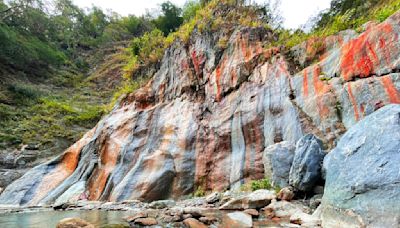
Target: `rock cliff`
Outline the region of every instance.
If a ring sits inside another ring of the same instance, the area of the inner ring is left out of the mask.
[[[166,50],[159,69],[146,86],[121,99],[118,105],[81,139],[57,158],[34,168],[19,179],[7,187],[0,197],[0,204],[40,205],[53,203],[58,199],[72,196],[90,200],[119,201],[134,199],[149,201],[167,198],[177,198],[193,192],[199,188],[210,191],[238,188],[242,184],[252,179],[264,178],[263,152],[268,146],[284,141],[295,143],[304,135],[312,133],[322,139],[326,148],[333,148],[341,135],[365,116],[386,105],[400,102],[400,44],[400,14],[397,13],[381,24],[370,24],[361,35],[349,30],[324,39],[312,39],[288,51],[281,48],[263,48],[272,38],[272,32],[264,28],[236,28],[231,34],[226,48],[221,48],[218,44],[220,34],[194,31],[187,44],[177,40]]]

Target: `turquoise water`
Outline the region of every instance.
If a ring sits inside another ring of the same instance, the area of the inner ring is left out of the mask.
[[[125,227],[121,225],[129,225],[123,221],[123,217],[132,214],[132,212],[122,211],[104,211],[94,210],[92,211],[52,211],[30,212],[16,213],[0,214],[0,228],[52,228],[56,227],[57,223],[61,220],[65,218],[78,217],[87,221],[93,224],[97,227],[101,228],[116,227]],[[118,224],[122,226],[114,226]]]

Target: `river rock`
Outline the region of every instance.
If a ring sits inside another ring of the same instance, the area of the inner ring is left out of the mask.
[[[224,204],[219,208],[223,210],[245,209],[257,208],[261,208],[269,204],[272,200],[276,198],[275,192],[267,190],[261,189],[248,194],[236,197],[235,197]]]
[[[251,228],[253,225],[252,219],[251,215],[248,214],[243,212],[232,212],[234,213],[229,213],[224,216],[223,219],[221,228]]]
[[[309,134],[300,139],[296,146],[295,154],[292,166],[290,170],[289,182],[291,186],[299,190],[304,191],[308,191],[312,190],[315,185],[321,178],[321,172],[322,164],[325,154],[323,150],[323,145],[322,141],[313,135]]]
[[[156,209],[161,209],[169,207],[172,207],[176,205],[176,202],[173,200],[157,200],[159,201],[154,201],[149,204],[149,208]]]
[[[290,216],[290,222],[292,223],[301,225],[303,227],[315,228],[316,227],[321,227],[321,220],[315,216],[298,211]]]
[[[201,217],[200,216],[199,221],[205,224],[210,225],[218,220],[217,219],[217,218],[210,216],[206,217]]]
[[[297,203],[290,202],[286,201],[278,201],[274,200],[269,205],[262,209],[262,210],[267,217],[273,217],[288,218],[293,215],[297,213],[310,213],[310,209],[304,206]]]
[[[221,198],[221,193],[217,192],[213,192],[215,193],[212,193],[205,197],[207,198],[205,199],[207,203],[212,204],[218,202]]]
[[[157,225],[158,223],[156,219],[155,218],[151,218],[150,217],[146,218],[138,218],[134,220],[134,224],[140,225],[143,226],[150,226]]]
[[[294,190],[292,187],[284,187],[286,188],[282,188],[277,195],[277,198],[283,200],[289,201],[293,199],[295,195]]]
[[[148,216],[149,215],[145,212],[141,211],[142,212],[139,212],[131,216],[124,217],[124,220],[128,222],[133,222],[137,219],[140,218],[144,218]]]
[[[255,209],[247,209],[243,211],[243,212],[248,214],[254,217],[258,217],[259,216],[259,212]]]
[[[400,177],[399,173],[400,155],[400,105],[390,105],[380,109],[365,118],[345,133],[338,143],[337,147],[328,154],[324,161],[324,170],[326,174],[325,190],[322,201],[322,226],[328,227],[398,227],[400,219]]]
[[[79,218],[67,218],[60,220],[56,227],[57,228],[95,228],[95,226],[84,220]]]
[[[188,218],[184,220],[183,223],[190,228],[207,228],[207,224],[206,226],[205,224],[201,222],[196,219],[192,218]]]
[[[263,160],[266,178],[270,179],[273,186],[281,187],[282,188],[288,186],[290,169],[291,168],[294,156],[295,147],[291,142],[285,141],[267,147],[264,151]]]

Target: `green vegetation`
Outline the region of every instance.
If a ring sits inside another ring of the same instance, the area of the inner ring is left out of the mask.
[[[381,22],[385,20],[394,13],[400,9],[400,0],[333,0],[330,9],[321,13],[311,21],[311,31],[307,33],[301,30],[291,31],[292,30],[280,29],[276,30],[275,32],[278,37],[277,41],[268,45],[267,47],[283,45],[288,48],[290,48],[307,40],[313,38],[318,38],[333,35],[341,31],[348,29],[353,29],[357,31],[362,31],[362,25],[369,21],[374,21]]]
[[[194,0],[190,0],[186,2],[183,9],[182,15],[184,22],[188,22],[189,21],[196,16],[197,12],[201,9],[201,3],[198,1]]]
[[[78,139],[84,132],[93,127],[104,113],[110,110],[110,98],[113,105],[119,96],[133,91],[143,85],[149,77],[142,77],[131,81],[130,76],[122,79],[122,74],[131,75],[130,72],[144,65],[156,63],[162,56],[165,46],[165,36],[174,31],[183,23],[182,10],[168,1],[160,5],[161,14],[138,17],[132,15],[123,17],[113,12],[106,13],[96,6],[84,10],[78,7],[70,0],[52,0],[48,1],[38,0],[0,0],[0,144],[0,148],[18,148],[22,144],[40,144],[42,149],[52,148],[61,141],[68,141],[67,144],[55,149],[53,153],[61,152],[69,144]],[[125,41],[133,39],[132,46]],[[87,74],[90,68],[97,70]]]
[[[266,178],[258,180],[253,180],[241,186],[240,190],[245,192],[254,191],[261,189],[273,190],[277,193],[281,190],[279,189],[281,188],[272,186],[272,185],[269,179]]]
[[[0,147],[7,148],[18,147],[22,144],[36,143],[52,147],[58,139],[64,139],[71,143],[80,137],[84,132],[93,127],[103,114],[110,110],[120,97],[134,91],[144,85],[154,75],[145,75],[158,67],[166,48],[178,40],[184,45],[188,44],[193,32],[210,33],[218,32],[220,39],[216,41],[216,48],[223,50],[229,46],[229,38],[236,27],[263,27],[272,31],[276,39],[272,42],[266,43],[266,48],[283,45],[290,48],[313,37],[315,49],[322,48],[323,44],[319,39],[346,29],[362,30],[362,25],[369,20],[381,22],[400,9],[400,0],[333,0],[330,9],[319,14],[310,24],[310,33],[299,30],[293,31],[282,28],[279,13],[273,5],[245,4],[245,0],[189,0],[182,9],[167,1],[159,5],[159,14],[138,17],[132,15],[123,17],[113,12],[106,13],[94,6],[87,10],[81,9],[73,4],[72,0],[0,0]],[[251,182],[246,188],[253,190],[261,188],[272,188],[266,179]],[[205,193],[200,187],[197,191],[199,196]],[[96,69],[89,73],[88,69]]]
[[[202,197],[206,195],[206,193],[203,187],[201,186],[199,186],[194,193],[194,196],[197,197]]]
[[[131,43],[130,48],[131,55],[125,70],[127,78],[136,79],[135,72],[142,67],[146,67],[157,62],[161,59],[166,48],[170,46],[175,40],[179,40],[187,44],[193,31],[197,29],[201,32],[209,32],[222,31],[228,35],[222,37],[218,44],[219,48],[226,48],[229,35],[233,32],[232,28],[236,26],[248,26],[253,27],[262,26],[266,24],[272,23],[276,16],[272,14],[267,5],[255,5],[245,6],[244,1],[228,0],[222,0],[202,1],[190,0],[185,5],[183,10],[179,10],[168,2],[161,5],[163,14],[155,22],[157,29],[146,33],[141,38],[134,38]],[[164,23],[158,23],[164,19],[169,17],[168,21],[174,22],[173,25],[168,25],[160,26]],[[183,18],[185,23],[178,27],[183,21],[177,18]]]
[[[241,186],[241,190],[244,191],[253,191],[261,189],[272,189],[272,186],[269,179],[264,178],[264,179],[257,180],[253,180]]]

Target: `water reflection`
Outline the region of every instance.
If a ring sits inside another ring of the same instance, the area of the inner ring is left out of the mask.
[[[129,225],[123,221],[123,217],[131,214],[131,212],[123,211],[98,211],[94,210],[92,211],[49,211],[17,213],[4,214],[0,214],[0,227],[5,228],[54,228],[58,222],[62,219],[72,217],[78,217],[83,219],[93,224],[97,227],[109,227],[106,225],[119,224]]]

